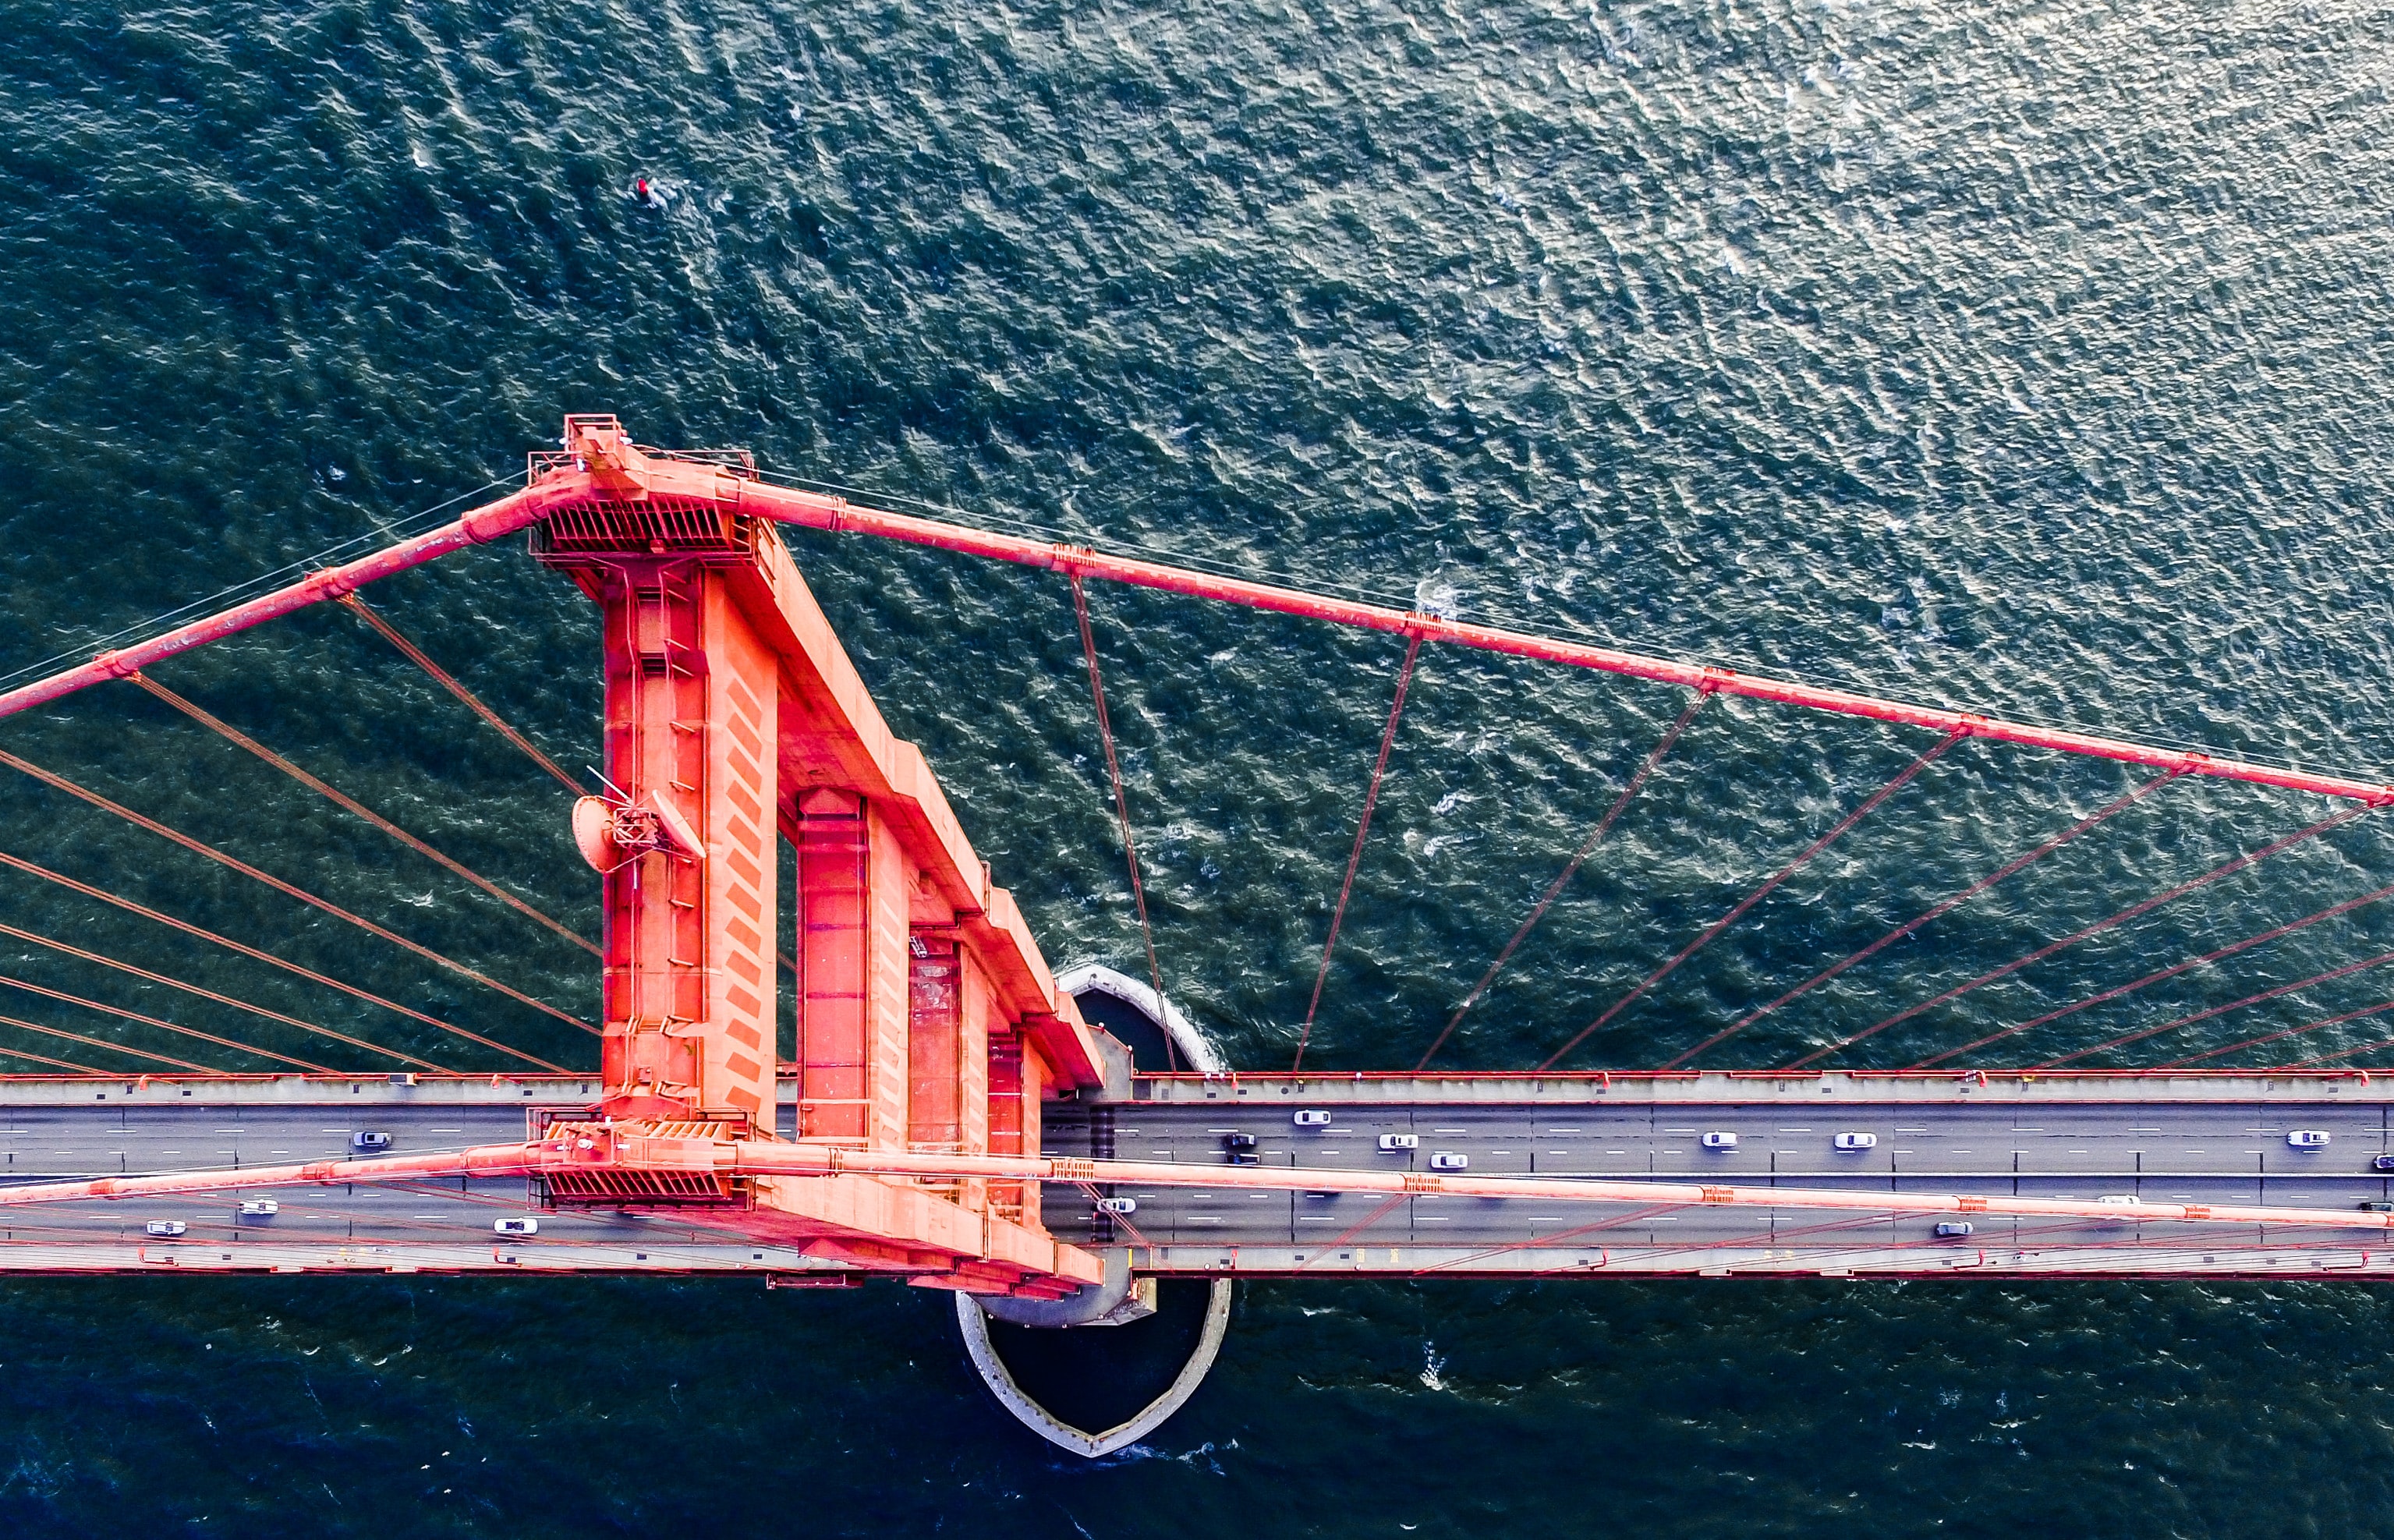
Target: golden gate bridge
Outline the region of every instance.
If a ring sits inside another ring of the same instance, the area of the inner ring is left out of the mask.
[[[638,446],[612,415],[573,415],[518,489],[434,528],[0,692],[0,717],[123,679],[589,954],[599,973],[598,1020],[574,1014],[12,752],[0,764],[596,1041],[594,1054],[551,1056],[76,876],[3,851],[23,891],[48,883],[428,1030],[403,1049],[12,924],[0,935],[241,1013],[258,1025],[241,1038],[13,977],[0,983],[145,1030],[144,1046],[9,1016],[7,1056],[42,1071],[0,1078],[6,1270],[757,1270],[778,1283],[836,1286],[876,1276],[954,1292],[976,1362],[1018,1415],[1069,1449],[1117,1448],[1179,1405],[1217,1347],[1236,1275],[2374,1276],[2394,1268],[2394,1095],[2361,1063],[2389,1043],[2299,1057],[2305,1034],[2394,1009],[2394,1000],[2124,1072],[2082,1063],[2394,961],[2376,954],[2061,1054],[2030,1046],[2042,1028],[2394,896],[2381,886],[1885,1072],[1833,1068],[1843,1052],[2364,817],[2394,798],[2394,783],[2177,749],[1669,659],[878,508],[765,478],[745,454]],[[1172,1007],[1164,989],[1087,599],[1098,579],[1390,634],[1405,650],[1290,1065],[1234,1073]],[[1419,655],[1435,644],[1627,677],[1685,691],[1684,706],[1409,1070],[1309,1072],[1304,1062]],[[891,731],[777,532],[780,526],[880,538],[1059,573],[1070,582],[1147,968],[1144,982],[1098,967],[1054,975],[1019,906],[975,852],[922,753]],[[1510,961],[1717,695],[1917,730],[1912,759],[1534,1064],[1497,1074],[1433,1067]],[[594,942],[150,675],[155,665],[306,608],[336,601],[354,612],[573,794],[572,832],[600,888],[601,936]],[[1645,1071],[1579,1065],[1586,1042],[1967,740],[2114,761],[2144,772],[2123,793]],[[2285,832],[1993,968],[1849,1030],[1776,1072],[1711,1071],[1700,1060],[1761,1020],[2183,779],[2240,782],[2286,794]],[[358,596],[377,579],[516,534],[599,611],[602,765],[579,782]],[[1168,1278],[1214,1281],[1204,1345],[1140,1415],[1093,1432],[1064,1425],[1014,1386],[988,1323],[1110,1326],[1146,1316]],[[2282,1057],[2265,1070],[2203,1067],[2245,1048]],[[2007,1069],[1956,1064],[1999,1045],[2030,1055]],[[791,1056],[780,1056],[782,976],[796,998]],[[262,1074],[211,1068],[211,1049],[276,1065]],[[780,912],[783,846],[795,856],[795,914]]]

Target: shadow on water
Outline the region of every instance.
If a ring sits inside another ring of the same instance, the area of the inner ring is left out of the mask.
[[[1197,1348],[1203,1331],[1211,1283],[1202,1279],[1159,1279],[1155,1315],[1121,1325],[1064,1330],[1025,1327],[993,1320],[990,1326],[992,1342],[1022,1390],[1060,1420],[1093,1432],[1116,1427],[1140,1413],[1168,1388]]]
[[[1167,1068],[1165,1033],[1146,1013],[1135,1006],[1095,989],[1074,996],[1084,1019],[1112,1033],[1130,1049],[1135,1066],[1142,1073],[1157,1073]],[[1175,1061],[1169,1068],[1186,1068]]]

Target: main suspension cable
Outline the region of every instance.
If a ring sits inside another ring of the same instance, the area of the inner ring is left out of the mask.
[[[2059,1067],[2113,1048],[2144,1040],[2235,1010],[2301,991],[2316,985],[2394,962],[2394,951],[2386,952],[2355,963],[2347,964],[2293,982],[2278,985],[2222,1005],[2210,1007],[2151,1029],[2141,1030],[2032,1066],[2038,1069]]]
[[[294,1066],[307,1073],[332,1074],[339,1073],[331,1068],[179,1024],[121,1007],[113,1006],[0,973],[0,983],[86,1008],[149,1025],[166,1032]]]
[[[83,662],[123,642],[199,612],[214,611],[238,597],[256,594],[292,578],[322,570],[352,552],[437,523],[440,514],[493,490],[516,483],[516,477],[510,474],[460,494],[319,551],[113,631],[86,638],[73,648],[0,675],[0,690],[64,664]]]
[[[2014,973],[2082,941],[2136,918],[2182,896],[2234,874],[2374,809],[2374,804],[2358,804],[2258,849],[2234,858],[2208,872],[2045,945],[2015,961],[1953,987],[1802,1057],[1785,1067],[1789,1070],[1801,1069],[1921,1014]],[[1966,1049],[1957,1048],[1909,1067],[1915,1069],[1928,1068]]]
[[[1420,631],[1427,639],[1480,649],[1761,700],[2144,765],[2156,770],[2181,764],[2190,772],[2381,804],[2394,802],[2394,783],[2293,770],[1949,708],[1927,706],[1782,677],[1770,678],[1587,642],[1432,616],[1396,604],[1349,601],[1313,588],[1302,589],[1202,571],[1205,561],[1176,556],[1170,564],[1108,554],[1082,541],[1026,537],[867,507],[837,497],[752,481],[743,483],[740,508],[796,527],[865,534],[991,559],[1394,634]]]
[[[2016,1035],[2118,998],[2155,983],[2304,929],[2312,925],[2394,895],[2394,884],[2367,894],[2341,902],[2295,920],[2056,1008],[2035,1018],[1988,1035],[1952,1052],[1960,1054]],[[2133,1041],[2145,1034],[2132,1034],[2120,1042]]]
[[[212,1078],[225,1078],[228,1073],[166,1056],[1,1014],[0,1023],[33,1033],[164,1064]]]
[[[358,615],[392,645],[569,790],[578,795],[584,788],[557,763],[443,668],[354,593],[343,596],[339,601]]]
[[[1395,688],[1393,703],[1380,742],[1350,854],[1317,972],[1292,1066],[1292,1073],[1300,1069],[1366,840],[1407,694],[1420,652],[1421,637],[1411,636]]]
[[[0,922],[0,934],[45,946],[72,956],[185,992],[401,1062],[437,1073],[450,1073],[442,1066],[321,1025],[64,942],[64,941]]]
[[[0,749],[0,762],[238,872],[542,1012],[598,1036],[598,1029],[587,1022],[309,892],[99,795],[18,756]]]
[[[1731,909],[1536,1067],[1542,1072],[1549,1069],[1644,994],[1795,874],[1965,737],[1968,732],[1956,729],[1927,749]]]
[[[0,864],[41,878],[362,1000],[553,1073],[572,1073],[554,1064],[375,993],[343,981],[257,948],[148,907],[107,890],[67,876],[5,851],[0,851]]]
[[[1611,806],[1575,851],[1453,1015],[1414,1067],[1420,1073],[1537,925],[1633,799],[1656,767],[1690,723],[1710,693],[1700,691],[1651,749]]]
[[[1125,789],[1110,722],[1089,610],[1082,579],[1075,573],[1069,578],[1089,676],[1092,697],[1119,823],[1130,882],[1155,995],[1161,1009],[1164,995]],[[1177,1057],[1169,1030],[1164,1033],[1169,1066],[1177,1071]]]
[[[597,957],[602,954],[598,946],[524,900],[462,864],[272,750],[144,674],[138,671],[127,678],[149,693],[417,852]]]
[[[1674,1070],[1769,1014],[1865,960],[1881,950],[1988,889],[2126,809],[2184,772],[2171,770],[2144,783],[2075,824],[1855,952],[1661,1066],[1664,1070]]]

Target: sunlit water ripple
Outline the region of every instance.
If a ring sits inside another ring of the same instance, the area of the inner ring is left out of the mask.
[[[25,0],[0,51],[0,393],[10,468],[0,670],[29,664],[506,477],[569,410],[617,410],[651,442],[748,445],[778,471],[1473,616],[2314,767],[2394,774],[2386,511],[2394,403],[2387,10],[2381,6],[71,6]],[[2386,1306],[2362,1286],[1302,1283],[1252,1287],[1211,1384],[1151,1445],[1095,1468],[1060,1461],[988,1404],[927,1291],[764,1296],[748,1283],[415,1281],[45,1282],[0,1291],[0,1519],[12,1533],[651,1535],[696,1526],[844,1533],[2372,1533],[2387,1528]],[[1092,592],[1170,986],[1239,1064],[1282,1064],[1295,1042],[1401,645],[1101,585]],[[1432,649],[1416,680],[1308,1062],[1336,1068],[1411,1063],[1683,702],[1673,691]],[[1055,959],[1138,957],[1066,593],[1052,577],[810,535],[797,556],[898,730],[918,740]],[[1488,1069],[1534,1063],[1932,740],[1717,701],[1441,1058]],[[585,927],[596,908],[544,780],[345,615],[293,620],[158,672],[416,831]],[[1651,1066],[2135,784],[2128,771],[1966,744],[1576,1053],[1577,1065]],[[585,961],[121,685],[0,729],[17,750],[571,1006],[593,1000]],[[2315,801],[2186,782],[1724,1045],[1707,1063],[1771,1066],[2322,815]],[[2386,881],[2387,836],[2367,819],[1860,1046],[1845,1062],[1898,1065]],[[0,845],[560,1054],[586,1042],[23,783]],[[587,603],[509,548],[389,583],[375,601],[570,766],[595,754],[596,635]],[[2387,948],[2388,915],[2373,906],[2040,1030],[2013,1059],[2084,1046]],[[19,890],[5,916],[398,1042],[390,1023],[44,893]],[[2148,1063],[2394,999],[2394,980],[2365,971],[2139,1046]],[[7,965],[60,986],[188,1009],[28,949]],[[2394,1015],[2321,1031],[2306,1052],[2394,1037]],[[673,191],[661,213],[625,196],[642,173]]]

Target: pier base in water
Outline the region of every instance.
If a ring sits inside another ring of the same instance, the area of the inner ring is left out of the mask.
[[[1211,1368],[1227,1332],[1233,1284],[1230,1280],[1148,1280],[1141,1281],[1156,1301],[1144,1317],[1129,1323],[1066,1328],[1022,1326],[993,1320],[970,1295],[956,1296],[958,1318],[967,1353],[992,1393],[1022,1424],[1059,1447],[1092,1459],[1128,1446],[1159,1427],[1185,1404]]]
[[[1184,1405],[1210,1370],[1226,1334],[1233,1289],[1232,1281],[1135,1278],[1125,1246],[1106,1251],[1106,1278],[1074,1296],[1053,1301],[956,1296],[959,1323],[967,1354],[993,1394],[1019,1422],[1060,1448],[1092,1459],[1125,1447],[1159,1427]],[[1175,1008],[1149,987],[1102,966],[1085,965],[1059,975],[1059,983],[1088,1014],[1129,1045],[1138,1070],[1191,1069],[1220,1073],[1225,1067],[1216,1051]]]

